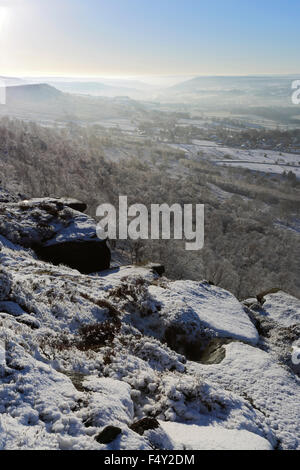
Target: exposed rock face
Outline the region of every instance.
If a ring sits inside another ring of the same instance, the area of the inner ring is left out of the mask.
[[[110,426],[105,427],[104,430],[99,433],[95,438],[96,441],[101,444],[109,444],[115,440],[122,432],[122,431],[119,427],[108,425]]]
[[[144,435],[145,431],[157,429],[159,427],[159,423],[155,418],[147,417],[146,417],[132,424],[130,428],[135,432],[140,435]]]
[[[226,349],[225,351],[224,345],[229,344],[233,341],[229,339],[219,338],[214,338],[208,345],[204,350],[200,357],[198,362],[209,365],[214,364],[218,364],[222,362],[226,355]]]

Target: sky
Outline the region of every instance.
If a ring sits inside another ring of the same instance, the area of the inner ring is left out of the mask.
[[[0,75],[13,76],[72,76],[77,77],[118,76],[149,76],[279,74],[292,74],[300,72],[299,35],[300,1],[296,0],[0,0]]]

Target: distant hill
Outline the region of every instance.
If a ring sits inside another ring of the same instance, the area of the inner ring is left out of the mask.
[[[63,92],[48,84],[30,84],[18,86],[8,86],[6,89],[6,106],[0,106],[0,114],[15,117],[41,121],[53,121],[51,120],[82,122],[91,122],[98,121],[102,119],[132,117],[146,113],[143,105],[132,99],[123,97],[83,96]]]
[[[129,96],[129,97],[142,95],[141,91],[134,88],[107,85],[103,83],[95,82],[54,82],[49,84],[54,86],[58,89],[64,92],[78,94],[87,94],[97,96],[105,96],[109,97],[122,96]]]
[[[228,90],[235,89],[244,90],[257,89],[261,90],[266,87],[272,87],[289,86],[289,90],[292,80],[298,78],[293,76],[209,76],[204,76],[202,77],[197,77],[177,84],[169,88],[169,91],[181,91],[194,92],[208,90]]]
[[[249,107],[254,106],[275,107],[273,106],[285,107],[292,106],[291,97],[291,89],[292,81],[298,78],[295,76],[275,76],[209,76],[197,77],[180,83],[170,87],[161,94],[160,98],[163,100],[169,100],[178,102],[197,103],[210,108],[219,109],[226,108],[227,110],[239,106],[245,106]]]
[[[51,86],[46,84],[31,84],[33,85],[8,86],[6,90],[7,102],[8,105],[12,105],[24,103],[31,103],[33,104],[56,100],[60,100],[63,96],[62,92]]]

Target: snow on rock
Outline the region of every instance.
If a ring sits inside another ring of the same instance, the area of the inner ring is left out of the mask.
[[[90,408],[93,414],[93,423],[98,426],[104,426],[108,423],[113,425],[122,423],[129,424],[133,421],[134,415],[134,405],[130,395],[131,387],[127,383],[109,378],[100,378],[96,376],[90,376],[83,381],[83,387],[90,391],[94,392],[90,404]],[[101,404],[101,409],[99,408],[99,404]]]
[[[23,201],[16,203],[1,203],[0,226],[0,234],[14,244],[33,249],[39,258],[57,265],[64,264],[85,273],[90,273],[109,268],[111,256],[105,240],[101,240],[97,237],[95,221],[90,217],[67,206],[59,199],[43,198]]]
[[[261,350],[242,343],[232,343],[226,346],[226,357],[221,364],[206,366],[200,364],[190,363],[189,372],[198,376],[205,380],[209,380],[216,384],[242,396],[264,417],[267,424],[276,437],[278,447],[284,449],[300,449],[300,380],[285,368],[277,364],[273,356]]]
[[[277,361],[287,367],[300,378],[300,366],[299,361],[294,357],[296,347],[297,349],[300,342],[300,300],[283,292],[274,290],[274,293],[260,295],[260,302],[250,305],[248,304],[249,308],[248,312],[260,333],[259,346],[260,348],[276,357]]]
[[[166,315],[168,319],[175,318],[180,319],[181,324],[187,324],[193,316],[195,326],[197,324],[214,331],[218,336],[242,340],[255,345],[258,341],[258,333],[241,305],[233,295],[219,287],[213,286],[205,282],[200,283],[188,281],[176,281],[169,284],[169,289],[163,289],[152,286],[149,290],[154,299],[158,298],[162,305],[162,315]]]
[[[266,301],[263,305],[262,313],[268,318],[275,320],[279,324],[286,327],[292,326],[298,323],[300,324],[300,300],[280,290],[279,292],[267,295],[264,297]]]
[[[16,203],[1,203],[1,215],[0,219],[1,225],[1,234],[14,243],[18,243],[23,246],[27,247],[36,243],[51,244],[62,242],[78,240],[91,240],[97,238],[95,221],[90,217],[67,206],[58,200],[47,198],[27,200]]]
[[[243,430],[232,430],[224,428],[221,426],[204,426],[190,425],[173,422],[160,422],[161,426],[168,436],[174,443],[174,446],[178,451],[183,449],[188,450],[271,450],[273,449],[270,443],[265,439],[251,432]]]
[[[85,212],[86,208],[87,210],[87,205],[81,201],[71,198],[57,198],[45,197],[43,198],[33,198],[28,200],[22,201],[30,205],[34,205],[38,206],[42,203],[48,203],[68,207],[77,211],[81,212]]]
[[[95,223],[93,219],[85,214],[75,212],[73,217],[70,221],[67,226],[60,227],[54,236],[43,245],[46,246],[50,246],[59,243],[63,243],[72,241],[76,241],[83,240],[81,241],[95,240],[97,237],[95,227]]]

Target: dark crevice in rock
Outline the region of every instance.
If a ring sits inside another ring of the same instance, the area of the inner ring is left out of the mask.
[[[206,345],[209,340],[204,337],[194,341],[187,337],[186,331],[182,327],[178,325],[171,325],[166,328],[163,340],[168,346],[171,349],[175,351],[180,354],[184,355],[188,360],[194,361],[198,361],[199,357],[201,357],[201,354]]]
[[[162,265],[161,264],[149,263],[149,264],[145,266],[150,269],[154,274],[156,274],[161,277],[165,272],[165,267]]]
[[[105,241],[97,240],[92,240],[84,241],[78,240],[59,243],[48,246],[36,246],[34,250],[40,260],[57,265],[63,264],[84,274],[88,274],[108,269],[110,267],[111,253]]]

